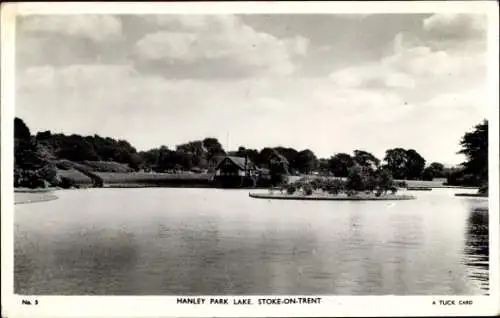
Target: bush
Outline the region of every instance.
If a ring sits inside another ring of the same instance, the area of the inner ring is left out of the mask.
[[[296,187],[292,185],[289,185],[287,188],[287,194],[291,194],[290,195],[295,193],[296,191]]]
[[[468,174],[463,170],[454,170],[449,174],[447,178],[446,185],[459,186],[478,186],[480,182],[479,181],[476,175]]]
[[[328,180],[327,185],[328,193],[333,194],[337,194],[343,191],[345,187],[345,185],[343,181],[339,179]]]
[[[394,187],[394,183],[392,175],[387,169],[381,169],[376,172],[377,176],[376,177],[376,188],[380,191],[387,191],[392,187]]]
[[[407,188],[408,186],[406,182],[404,181],[396,181],[395,183],[394,181],[394,186],[400,188]]]
[[[42,178],[47,181],[50,185],[55,186],[56,186],[61,182],[60,177],[57,172],[55,165],[49,165],[47,166],[42,168],[39,173],[41,177]]]
[[[317,190],[321,188],[322,184],[324,183],[323,180],[317,179],[315,179],[310,182],[310,186],[311,186],[313,190]]]
[[[483,184],[479,189],[478,192],[479,194],[488,195],[488,186],[487,184]]]
[[[313,191],[313,187],[310,185],[306,185],[303,187],[303,191],[305,195],[312,195]]]
[[[355,166],[350,169],[346,184],[346,188],[350,190],[359,191],[363,191],[367,190],[372,191],[375,189],[377,180],[376,179],[373,171],[369,168],[357,166]]]
[[[44,188],[48,186],[48,185],[41,175],[40,171],[34,170],[30,170],[16,169],[14,176],[14,187],[23,187],[35,189],[36,188]]]
[[[427,181],[432,181],[434,179],[435,175],[435,174],[434,170],[429,167],[428,167],[426,168],[425,168],[422,174],[422,180]]]
[[[69,178],[65,177],[61,177],[61,182],[59,184],[60,187],[64,189],[69,189],[73,187],[76,187],[76,182],[73,180]]]

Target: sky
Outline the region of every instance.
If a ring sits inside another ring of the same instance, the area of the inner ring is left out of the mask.
[[[16,32],[16,115],[24,120],[33,132],[48,130],[58,133],[105,136],[127,140],[140,151],[164,145],[173,149],[178,144],[207,137],[217,137],[227,151],[241,146],[259,149],[268,146],[281,146],[313,150],[318,157],[327,158],[338,152],[351,153],[356,149],[369,151],[382,159],[387,149],[401,147],[418,151],[428,162],[459,163],[465,159],[457,153],[461,136],[486,117],[487,61],[486,16],[475,14],[353,14],[195,15],[29,15],[18,18]]]

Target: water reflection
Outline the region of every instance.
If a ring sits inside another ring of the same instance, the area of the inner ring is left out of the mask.
[[[484,207],[478,207],[471,205],[470,210],[470,214],[468,215],[466,227],[466,240],[464,248],[464,263],[469,267],[468,276],[478,282],[481,289],[488,291],[489,282],[489,228],[488,209]]]

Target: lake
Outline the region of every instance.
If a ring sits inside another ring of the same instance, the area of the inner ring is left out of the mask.
[[[150,188],[146,189],[98,189],[58,191],[59,200],[15,206],[15,293],[43,295],[149,295],[234,294],[257,295],[269,294],[390,295],[488,295],[488,224],[487,199],[454,197],[454,193],[474,192],[474,190],[440,189],[410,192],[418,198],[410,201],[349,202],[264,200],[248,198],[248,190]]]

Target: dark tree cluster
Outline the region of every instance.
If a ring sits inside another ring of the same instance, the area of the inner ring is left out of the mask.
[[[487,193],[488,181],[488,120],[483,120],[482,122],[475,126],[473,130],[464,134],[460,142],[461,149],[458,153],[465,155],[467,160],[462,163],[462,168],[453,170],[449,175],[446,182],[451,185],[480,186],[483,193]]]
[[[64,166],[65,162],[85,164],[91,171],[113,172],[140,171],[171,172],[186,171],[211,173],[223,156],[228,155],[246,157],[259,167],[267,169],[274,184],[281,184],[289,174],[295,175],[316,173],[344,178],[352,177],[350,181],[353,188],[361,188],[360,183],[369,184],[381,170],[391,175],[391,178],[405,180],[447,178],[449,184],[480,184],[487,180],[487,121],[475,127],[475,131],[466,133],[461,142],[462,152],[469,160],[463,164],[465,168],[452,170],[446,168],[440,163],[434,162],[426,167],[426,160],[414,149],[395,148],[387,150],[383,161],[365,150],[354,150],[352,154],[338,153],[328,158],[319,158],[309,149],[300,150],[282,146],[253,149],[241,146],[235,151],[227,152],[216,138],[211,137],[179,144],[173,149],[163,146],[145,151],[138,151],[128,142],[98,135],[90,136],[55,134],[45,131],[32,135],[27,125],[20,118],[15,118],[15,180],[45,179],[39,176],[49,164],[56,163],[57,168]],[[32,184],[41,184],[38,180]]]
[[[201,171],[203,169],[209,169],[214,166],[220,156],[224,156],[226,153],[219,141],[215,138],[206,138],[202,140],[193,141],[183,144],[177,145],[175,150],[168,149],[168,147],[164,146],[139,153],[142,161],[142,168],[145,170],[151,170],[161,172],[187,170]]]
[[[328,178],[322,177],[310,179],[306,178],[302,178],[294,182],[287,186],[287,193],[292,194],[301,188],[305,195],[310,195],[315,191],[321,191],[336,195],[340,193],[345,193],[348,195],[353,195],[361,192],[362,193],[375,194],[377,197],[390,191],[394,194],[397,190],[397,185],[394,181],[391,174],[386,168],[382,167],[373,168],[366,166],[362,166],[356,163],[349,170],[346,178]]]
[[[425,168],[426,161],[418,152],[413,149],[394,148],[387,150],[384,160],[386,162],[386,166],[392,174],[396,179],[403,179],[412,180],[421,179]]]

